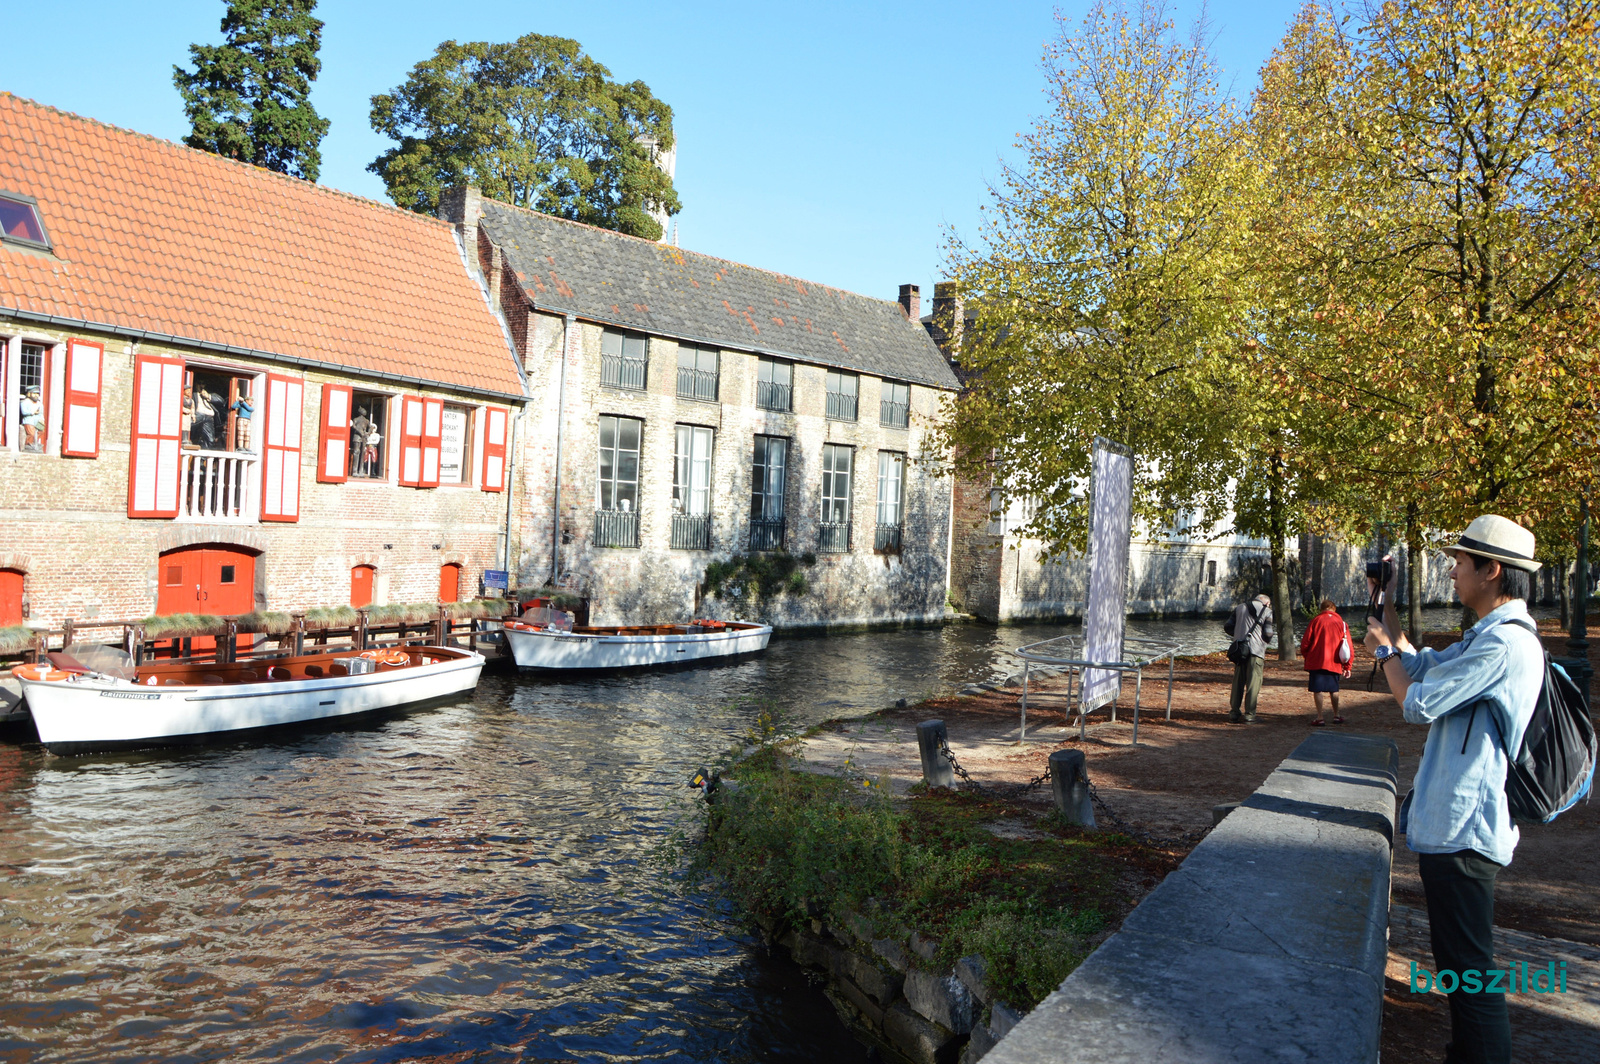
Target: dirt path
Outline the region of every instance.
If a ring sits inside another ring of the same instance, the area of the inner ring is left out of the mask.
[[[1165,720],[1165,678],[1145,685],[1137,748],[1131,745],[1131,686],[1113,725],[1099,712],[1082,743],[1060,712],[1059,682],[1031,697],[1026,744],[1018,746],[1018,691],[937,700],[834,726],[807,741],[805,757],[824,771],[845,765],[874,777],[886,775],[899,790],[921,778],[914,725],[930,717],[945,720],[952,752],[976,781],[1020,785],[1044,772],[1049,753],[1057,748],[1083,748],[1091,779],[1112,817],[1111,822],[1170,841],[1173,851],[1186,851],[1211,828],[1213,805],[1244,799],[1309,734],[1312,703],[1301,666],[1268,659],[1257,724],[1232,726],[1226,722],[1232,666],[1219,655],[1180,662],[1173,691],[1171,722]],[[1523,829],[1515,860],[1497,879],[1496,928],[1562,941],[1560,948],[1600,947],[1600,802],[1577,806],[1551,825]],[[1421,756],[1427,728],[1405,724],[1380,675],[1374,691],[1365,690],[1372,659],[1360,648],[1342,700],[1343,730],[1394,739],[1400,751],[1400,791],[1408,790]],[[1383,1050],[1395,1059],[1426,1059],[1442,1055],[1440,1032],[1448,1032],[1447,1004],[1439,995],[1414,995],[1392,973],[1407,970],[1408,958],[1391,951]],[[1397,838],[1392,896],[1398,910],[1425,911],[1416,858]],[[1559,1033],[1562,1003],[1556,1000],[1536,1016],[1540,1047],[1572,1041]],[[1593,1009],[1600,968],[1584,963],[1586,994],[1566,999]],[[1051,802],[1047,784],[1021,799],[1041,812]],[[1545,642],[1555,654],[1565,654],[1564,639],[1550,626]],[[1415,953],[1425,934],[1395,944]],[[1516,1002],[1515,1023],[1535,1014]],[[1570,1020],[1576,1032],[1593,1016]],[[1547,1059],[1600,1059],[1591,1054]],[[1600,639],[1590,657],[1600,665]],[[1441,646],[1452,639],[1429,639]]]

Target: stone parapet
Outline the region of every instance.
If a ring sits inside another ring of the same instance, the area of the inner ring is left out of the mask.
[[[1132,912],[1121,927],[986,1056],[988,1064],[1050,1064],[1054,1062],[1225,1064],[1308,1060],[1369,1064],[1378,1058],[1385,964],[1398,750],[1388,739],[1319,733],[1308,738]]]

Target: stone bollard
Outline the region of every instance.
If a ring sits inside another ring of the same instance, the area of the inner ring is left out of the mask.
[[[1065,821],[1092,829],[1097,827],[1091,801],[1085,756],[1082,750],[1056,750],[1048,756],[1054,802],[1058,813]]]
[[[951,763],[942,752],[947,745],[947,733],[943,720],[928,720],[917,724],[917,736],[923,777],[930,788],[955,788],[955,777]]]

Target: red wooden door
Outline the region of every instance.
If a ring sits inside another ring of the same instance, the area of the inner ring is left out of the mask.
[[[183,548],[160,557],[160,581],[157,613],[164,615],[191,613],[209,615],[233,615],[251,612],[254,608],[254,556],[243,551],[217,546]]]
[[[373,589],[374,567],[361,565],[354,567],[351,571],[351,582],[350,603],[351,607],[360,608],[370,605],[373,599]]]
[[[461,565],[452,563],[441,566],[438,602],[443,603],[458,602]]]
[[[22,599],[24,588],[24,574],[18,570],[0,569],[0,627],[17,626],[23,624]]]

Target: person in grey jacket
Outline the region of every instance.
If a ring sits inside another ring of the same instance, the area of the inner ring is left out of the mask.
[[[1234,639],[1247,641],[1249,656],[1245,662],[1235,664],[1230,701],[1229,723],[1255,722],[1267,645],[1275,639],[1276,631],[1269,595],[1262,594],[1237,606],[1224,627],[1225,633]]]

